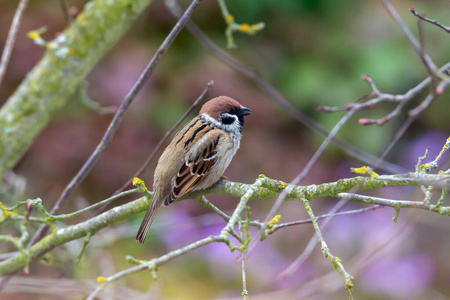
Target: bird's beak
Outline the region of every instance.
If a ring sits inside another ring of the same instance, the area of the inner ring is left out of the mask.
[[[244,116],[249,115],[251,114],[251,110],[249,108],[242,106],[241,107],[241,108],[238,113],[238,116]]]

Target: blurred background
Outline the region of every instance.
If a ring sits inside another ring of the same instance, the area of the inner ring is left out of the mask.
[[[360,79],[363,74],[371,76],[383,93],[404,93],[424,79],[428,73],[401,30],[379,1],[286,0],[282,1],[227,0],[228,9],[238,23],[266,22],[266,29],[253,36],[234,34],[238,48],[225,50],[273,85],[297,108],[330,130],[344,114],[325,114],[316,110],[317,105],[342,106],[371,92],[368,84]],[[184,29],[160,62],[154,74],[131,107],[112,143],[63,212],[70,212],[105,199],[127,181],[142,164],[160,139],[199,95],[209,81],[215,82],[207,98],[223,95],[231,96],[252,110],[253,114],[247,118],[240,149],[225,174],[232,181],[253,183],[259,174],[289,182],[299,173],[324,139],[292,118],[250,80],[211,55]],[[348,272],[355,277],[355,299],[446,299],[450,298],[449,218],[425,211],[401,210],[397,224],[392,221],[394,209],[382,208],[361,214],[335,217],[323,233],[333,254],[341,258]],[[29,276],[15,275],[0,294],[0,299],[83,299],[96,287],[96,276],[107,276],[131,266],[125,260],[126,254],[141,259],[151,259],[212,234],[218,234],[224,223],[220,217],[201,207],[197,201],[187,200],[163,209],[157,217],[144,246],[137,244],[134,238],[143,213],[99,232],[92,238],[79,265],[74,265],[83,240],[72,242],[54,250],[48,255],[48,262],[32,264]],[[23,199],[40,197],[49,210],[64,188],[96,147],[112,118],[111,114],[103,115],[86,107],[77,95],[38,137],[14,171],[26,183]],[[242,284],[240,256],[221,244],[212,244],[187,254],[158,269],[156,282],[148,271],[136,274],[109,285],[100,297],[116,299],[223,299],[241,299]],[[288,278],[279,275],[301,254],[314,232],[310,224],[282,229],[256,246],[248,258],[248,288],[252,299],[347,299],[341,280],[317,246],[309,259]],[[88,97],[106,107],[119,105],[176,21],[167,10],[163,1],[154,1],[129,31],[88,76],[86,82]],[[29,1],[4,81],[0,87],[0,105],[4,103],[41,57],[45,51],[26,37],[26,32],[46,26],[47,32],[41,36],[49,41],[66,28],[59,1]],[[428,146],[431,160],[439,153],[449,134],[449,94],[447,90],[412,126],[386,159],[409,172]],[[407,111],[383,127],[358,125],[358,117],[379,118],[390,112],[395,106],[382,105],[360,112],[343,127],[338,136],[359,148],[378,156],[407,116]],[[352,176],[350,168],[362,165],[331,144],[301,185],[318,184]],[[415,35],[419,32],[417,19],[407,10],[412,6],[419,12],[448,26],[450,7],[448,1],[391,1]],[[192,18],[219,47],[226,48],[225,23],[216,1],[205,1]],[[425,49],[439,67],[449,61],[450,38],[446,32],[429,24],[421,24]],[[18,1],[1,1],[0,6],[0,46],[3,47]],[[423,199],[423,193],[417,188],[390,188],[366,193],[392,199]],[[308,218],[300,201],[288,201],[280,209],[281,223]],[[250,203],[253,219],[264,220],[274,200],[254,199]],[[231,213],[239,199],[212,195],[207,198],[227,213]],[[316,215],[327,213],[338,198],[315,199],[312,204]],[[141,178],[151,187],[156,158]],[[66,1],[72,12],[81,11],[86,1]],[[14,233],[13,223],[0,226],[1,233]],[[406,109],[414,107],[427,95],[425,90]],[[345,209],[366,207],[358,203],[349,203]],[[68,222],[75,223],[90,217],[89,213]],[[12,251],[7,245],[0,244],[1,253]],[[449,167],[446,156],[441,164],[443,170]],[[135,199],[118,200],[116,205]],[[184,8],[190,1],[179,1]]]

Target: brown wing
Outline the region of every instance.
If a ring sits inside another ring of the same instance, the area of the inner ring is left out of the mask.
[[[211,129],[200,139],[186,141],[186,147],[192,142],[192,152],[186,156],[186,160],[180,169],[174,181],[173,187],[171,192],[164,202],[164,205],[168,205],[180,197],[188,192],[198,184],[209,172],[216,162],[217,156],[217,148],[222,132],[218,129]]]

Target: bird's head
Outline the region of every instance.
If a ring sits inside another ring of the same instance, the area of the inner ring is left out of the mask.
[[[220,124],[224,129],[228,129],[231,131],[236,128],[240,131],[244,123],[244,116],[251,115],[251,110],[248,108],[243,106],[237,101],[229,97],[225,96],[220,96],[210,100],[203,105],[200,111],[200,115],[206,115],[211,118],[216,122]]]

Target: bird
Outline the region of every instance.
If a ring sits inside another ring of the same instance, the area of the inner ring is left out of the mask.
[[[221,177],[239,148],[244,124],[244,117],[251,114],[251,110],[241,105],[238,101],[226,96],[220,96],[207,101],[202,107],[198,115],[189,122],[176,134],[159,159],[154,173],[153,192],[153,198],[137,233],[136,239],[139,243],[143,244],[153,221],[159,209],[170,204],[188,192],[205,189],[217,182]]]

